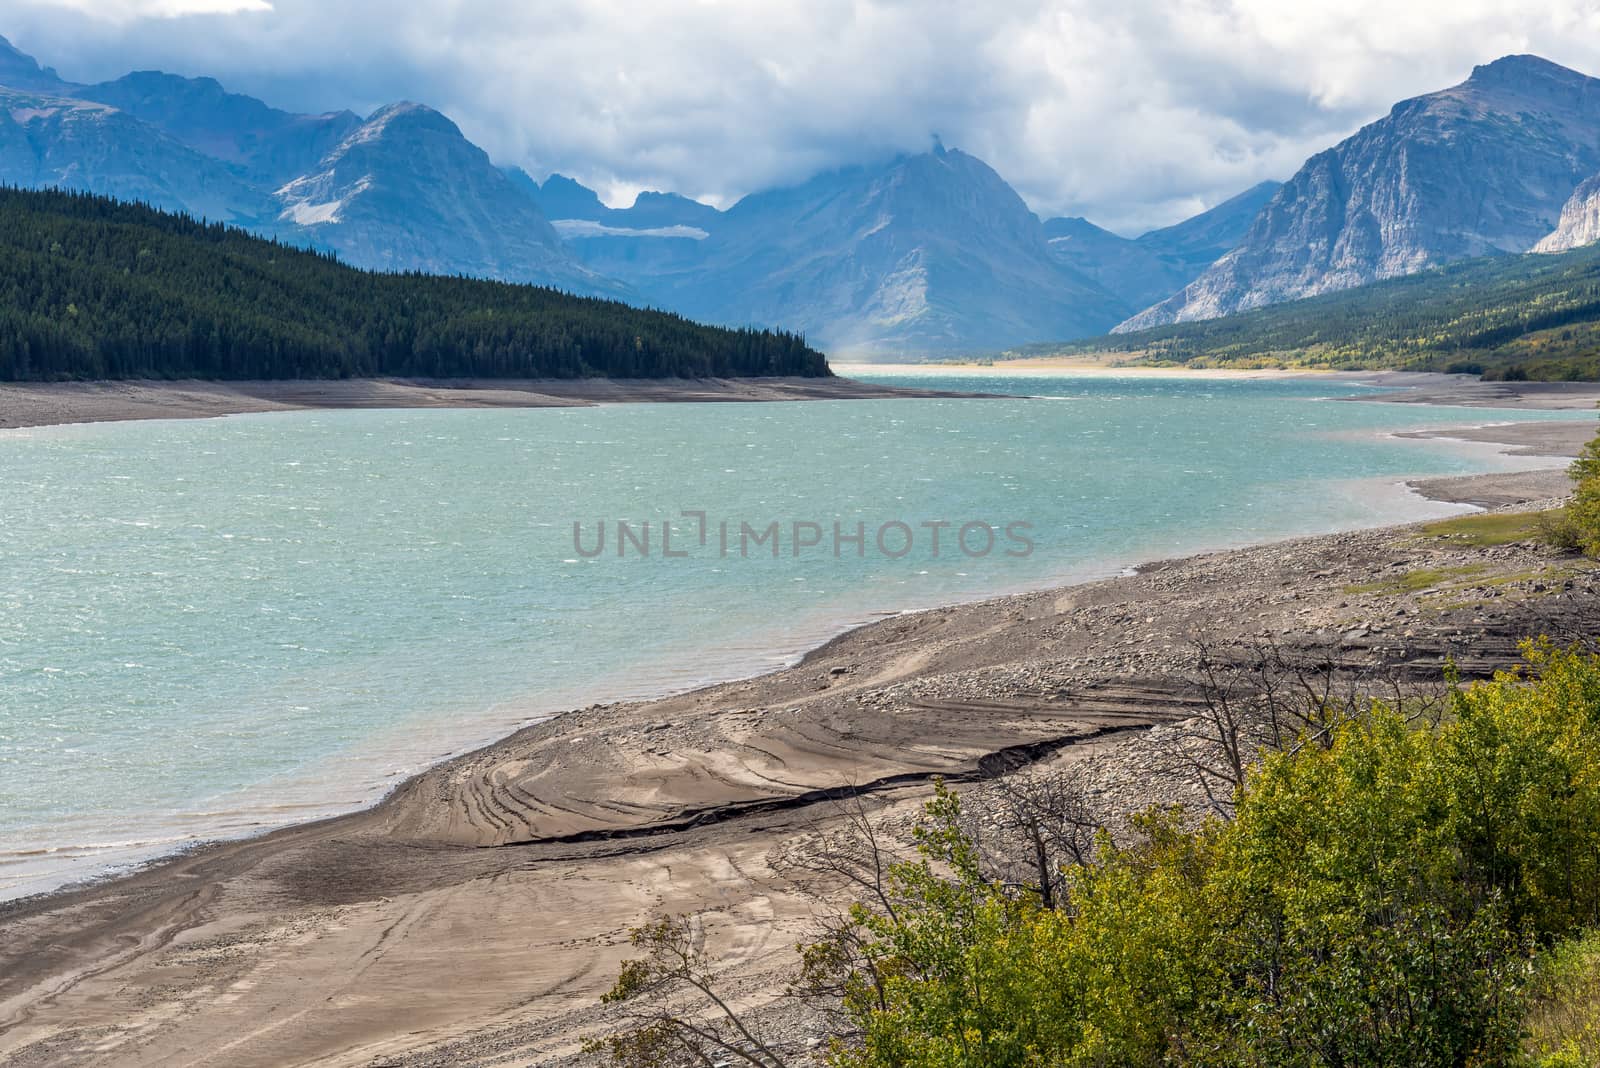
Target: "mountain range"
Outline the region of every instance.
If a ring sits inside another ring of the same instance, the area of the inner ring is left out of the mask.
[[[942,147],[821,174],[791,187],[758,192],[723,210],[668,192],[644,192],[628,208],[608,208],[594,191],[558,173],[538,182],[517,167],[499,168],[446,117],[422,104],[398,102],[363,118],[348,111],[296,115],[226,89],[214,80],[143,71],[95,85],[74,84],[0,39],[0,183],[98,192],[239,225],[265,236],[333,252],[350,265],[381,270],[458,274],[537,283],[666,308],[716,324],[790,327],[834,351],[870,356],[964,352],[1104,331],[1189,281],[1241,236],[1260,189],[1185,224],[1131,241],[1100,230],[1095,247],[1063,240],[1062,220],[1041,221],[999,175],[972,155]]]
[[[994,350],[1213,317],[1366,284],[1474,256],[1559,251],[1600,239],[1600,81],[1533,56],[1509,56],[1478,68],[1459,86],[1398,103],[1389,114],[1311,159],[1285,183],[1264,182],[1184,222],[1128,239],[1078,217],[1040,219],[993,169],[972,155],[942,146],[819,174],[789,187],[754,192],[724,210],[669,192],[641,192],[630,207],[611,207],[576,179],[498,166],[448,118],[423,104],[400,102],[363,117],[347,111],[297,115],[227,90],[214,80],[143,71],[94,85],[72,83],[0,39],[0,183],[101,193],[239,225],[261,235],[334,253],[354,267],[531,282],[670,310],[712,323],[795,329],[836,355],[905,357]]]
[[[632,208],[598,214],[567,178],[553,177],[539,189],[544,208],[587,263],[626,282],[650,301],[711,322],[782,322],[831,351],[856,353],[943,352],[1002,347],[1022,336],[1076,336],[1102,332],[1132,310],[1130,303],[1053,254],[1043,227],[1011,187],[983,162],[963,152],[937,147],[933,151],[821,174],[795,187],[752,194],[720,213],[680,199],[640,197]]]
[[[1509,56],[1476,68],[1462,84],[1396,104],[1389,114],[1330,149],[1313,156],[1262,208],[1239,244],[1178,293],[1119,326],[1119,332],[1213,317],[1356,286],[1471,257],[1573,247],[1585,230],[1582,205],[1562,210],[1600,166],[1600,81],[1534,56]]]

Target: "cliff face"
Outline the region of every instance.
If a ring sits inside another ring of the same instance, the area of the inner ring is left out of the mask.
[[[1511,56],[1478,68],[1462,85],[1407,101],[1340,144],[1311,158],[1262,210],[1241,243],[1178,294],[1120,325],[1122,331],[1213,317],[1401,275],[1453,260],[1499,252],[1525,252],[1550,233],[1576,185],[1600,169],[1600,81],[1533,56]]]
[[[252,226],[271,210],[267,196],[241,179],[223,163],[206,156],[115,108],[68,97],[0,87],[0,183],[25,188],[51,187],[98,193],[217,220]]]
[[[1600,239],[1600,173],[1582,182],[1563,207],[1555,230],[1537,243],[1531,251],[1545,253],[1565,251],[1591,244]]]

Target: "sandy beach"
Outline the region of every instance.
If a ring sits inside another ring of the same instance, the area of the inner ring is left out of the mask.
[[[1600,576],[1589,563],[1526,539],[1486,546],[1418,525],[1295,540],[1150,564],[1121,578],[899,616],[838,636],[788,670],[651,701],[577,709],[423,772],[368,811],[197,850],[126,877],[0,906],[0,1065],[584,1065],[580,1043],[616,1022],[598,1000],[628,953],[626,930],[662,912],[707,912],[712,950],[757,1015],[792,1012],[779,998],[816,901],[839,889],[804,881],[790,862],[810,830],[835,818],[830,799],[853,787],[889,814],[912,812],[936,776],[967,785],[1037,763],[1089,762],[1105,812],[1126,814],[1175,796],[1152,775],[1163,730],[1196,714],[1191,641],[1275,637],[1290,648],[1339,648],[1339,657],[1419,680],[1436,678],[1449,657],[1471,678],[1511,664],[1521,636],[1588,637],[1600,612]],[[1434,498],[1524,509],[1547,507],[1567,488],[1560,470],[1429,480],[1418,487]],[[1484,428],[1469,433],[1543,456],[1567,454],[1594,430],[1589,423]],[[1600,389],[1539,391],[1532,402],[1591,407]]]
[[[207,418],[227,415],[315,409],[449,408],[540,408],[638,402],[755,402],[813,399],[832,400],[930,396],[931,391],[860,382],[845,377],[823,378],[780,377],[756,379],[399,380],[395,379],[309,380],[219,382],[201,381],[134,381],[78,383],[0,383],[0,429],[60,424],[151,419]]]

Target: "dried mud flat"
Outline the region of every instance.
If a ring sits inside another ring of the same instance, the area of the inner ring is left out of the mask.
[[[924,798],[935,775],[966,784],[1040,761],[1088,761],[1105,811],[1129,812],[1170,796],[1151,772],[1163,731],[1196,713],[1191,640],[1272,637],[1289,646],[1338,647],[1340,657],[1420,680],[1437,678],[1449,657],[1470,677],[1513,663],[1519,637],[1540,632],[1561,639],[1591,636],[1600,613],[1600,576],[1585,562],[1528,541],[1484,548],[1407,527],[1313,538],[1150,565],[1129,577],[890,618],[835,639],[792,669],[660,700],[577,710],[429,770],[365,813],[213,847],[103,885],[0,907],[0,1062],[7,1065],[560,1064],[575,1058],[581,1040],[614,1022],[597,1002],[627,955],[626,930],[658,912],[710,912],[711,943],[751,1002],[771,1001],[787,977],[814,905],[780,860],[829,812],[828,795],[850,784],[905,814]],[[763,1012],[793,1012],[780,1000]]]

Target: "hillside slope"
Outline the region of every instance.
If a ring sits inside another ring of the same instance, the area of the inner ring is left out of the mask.
[[[1057,345],[1030,347],[1029,352],[1118,354],[1145,362],[1176,362],[1199,366],[1298,366],[1343,369],[1385,368],[1480,373],[1496,378],[1600,379],[1600,245],[1563,253],[1484,257],[1364,286],[1224,317]]]
[[[517,377],[672,377],[830,374],[825,359],[793,334],[712,329],[670,314],[528,286],[411,274],[373,274],[342,265],[330,257],[264,240],[236,229],[85,194],[0,190],[0,380],[167,378]]]

